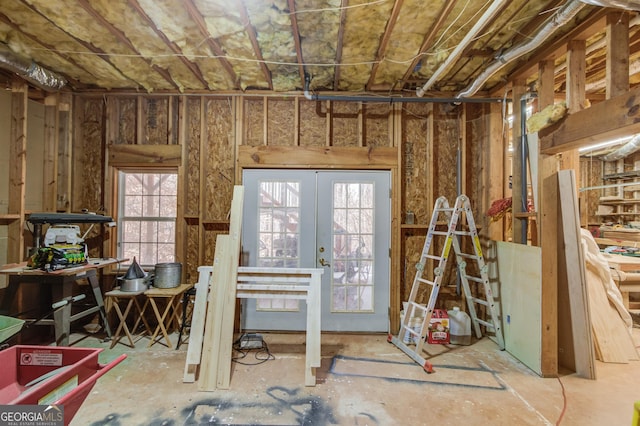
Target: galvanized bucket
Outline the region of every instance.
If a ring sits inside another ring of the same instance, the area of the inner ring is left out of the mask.
[[[174,288],[179,286],[181,281],[182,266],[181,263],[173,262],[171,263],[159,263],[155,265],[154,278],[154,286],[157,288]]]

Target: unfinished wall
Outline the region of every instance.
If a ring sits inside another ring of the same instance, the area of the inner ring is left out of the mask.
[[[77,125],[74,155],[76,167],[73,174],[83,181],[82,186],[74,179],[77,191],[74,205],[95,209],[102,206],[104,186],[102,182],[112,185],[104,176],[103,139],[113,135],[111,143],[119,145],[166,145],[175,141],[183,146],[182,168],[183,214],[178,220],[183,250],[178,254],[188,283],[197,280],[197,267],[213,263],[216,235],[228,232],[232,190],[238,176],[236,157],[238,146],[311,147],[396,147],[399,151],[400,202],[403,222],[407,209],[415,213],[415,225],[402,225],[400,271],[391,271],[400,278],[400,300],[407,299],[435,199],[443,194],[453,203],[456,195],[456,160],[464,131],[461,123],[464,107],[443,104],[409,103],[394,106],[388,103],[366,103],[339,101],[310,101],[300,97],[140,96],[107,96],[103,98],[78,98],[76,120]],[[481,108],[468,121],[464,186],[473,199],[480,190],[479,174],[481,150],[478,140],[486,137],[487,131]],[[449,290],[444,290],[443,302],[456,295]],[[487,209],[474,205],[474,214]],[[395,108],[401,120],[394,120]]]

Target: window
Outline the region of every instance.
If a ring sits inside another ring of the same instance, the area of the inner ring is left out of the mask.
[[[138,172],[120,171],[119,176],[118,253],[119,257],[128,258],[130,263],[135,258],[140,265],[147,266],[153,266],[158,263],[171,262],[175,261],[175,236],[177,209],[177,198],[178,178],[176,172]]]

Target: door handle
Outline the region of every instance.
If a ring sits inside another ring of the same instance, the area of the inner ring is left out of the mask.
[[[319,258],[319,260],[318,260],[321,266],[325,266],[330,267],[330,263],[326,262],[324,258]]]

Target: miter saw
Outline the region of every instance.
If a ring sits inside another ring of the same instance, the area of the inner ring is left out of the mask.
[[[56,270],[76,266],[87,263],[88,254],[86,244],[84,244],[84,236],[81,236],[79,225],[59,224],[53,224],[46,230],[44,241],[44,247],[40,247],[31,257],[28,262],[28,266],[48,270]]]

